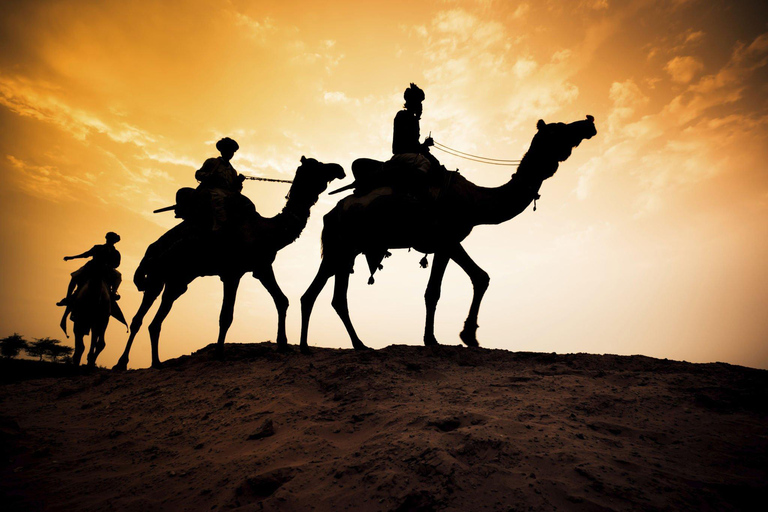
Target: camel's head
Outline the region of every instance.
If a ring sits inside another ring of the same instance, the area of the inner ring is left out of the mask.
[[[551,177],[557,169],[559,163],[564,161],[572,154],[572,149],[578,146],[582,140],[591,138],[597,133],[593,116],[587,114],[586,119],[567,124],[563,123],[547,123],[542,120],[538,120],[537,127],[538,131],[532,142],[528,153],[535,157],[541,166],[545,169],[543,179]]]
[[[325,191],[329,183],[335,179],[341,179],[345,177],[345,173],[343,169],[340,165],[333,163],[326,164],[318,161],[313,158],[308,158],[301,156],[301,164],[297,169],[289,194],[290,197],[297,199],[297,195],[300,194],[302,198],[309,198],[310,204],[314,204],[320,194]]]

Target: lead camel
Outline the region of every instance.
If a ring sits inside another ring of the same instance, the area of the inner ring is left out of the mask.
[[[461,244],[475,226],[500,224],[517,216],[538,198],[542,182],[552,176],[580,142],[597,134],[593,117],[587,115],[586,119],[568,124],[538,121],[536,134],[512,179],[501,187],[491,188],[477,186],[456,172],[446,172],[443,183],[431,190],[433,199],[398,194],[390,187],[380,187],[365,196],[350,195],[341,200],[325,217],[322,236],[323,258],[316,276],[301,299],[302,319],[300,344],[302,352],[308,352],[308,333],[311,313],[316,299],[328,280],[335,277],[332,305],[344,324],[355,349],[367,348],[356,333],[350,318],[347,299],[349,278],[356,256],[366,254],[373,271],[387,249],[411,247],[421,252],[435,254],[425,295],[426,311],[424,345],[438,345],[434,332],[435,311],[446,266],[451,259],[466,272],[473,285],[473,299],[460,338],[467,346],[479,346],[476,335],[479,306],[489,283],[489,275],[471,259]]]

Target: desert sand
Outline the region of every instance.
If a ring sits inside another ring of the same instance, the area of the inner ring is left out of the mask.
[[[396,510],[512,511],[522,510],[763,510],[768,496],[768,372],[724,364],[695,364],[635,356],[524,353],[457,347],[394,346],[358,354],[350,350],[314,349],[312,356],[276,353],[274,344],[227,344],[225,361],[214,360],[212,347],[166,363],[165,368],[115,372],[104,370],[0,384],[0,429],[3,459],[0,489],[4,510],[121,511],[180,510]]]

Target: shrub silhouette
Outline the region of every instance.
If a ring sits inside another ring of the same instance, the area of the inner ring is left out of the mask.
[[[59,358],[68,356],[73,352],[73,348],[71,347],[61,345],[61,340],[45,337],[47,338],[38,338],[25,349],[28,355],[32,357],[38,357],[41,362],[45,356],[53,362],[57,362]]]
[[[20,352],[22,350],[26,350],[28,347],[28,343],[22,336],[15,332],[14,334],[0,340],[0,352],[3,357],[10,358],[16,357]]]

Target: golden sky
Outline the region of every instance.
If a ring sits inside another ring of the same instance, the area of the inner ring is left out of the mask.
[[[63,296],[70,274],[84,261],[63,262],[61,257],[86,251],[112,229],[122,235],[123,309],[130,319],[141,299],[130,279],[146,247],[175,222],[171,214],[153,215],[152,209],[172,204],[176,188],[195,185],[193,174],[206,158],[218,155],[212,144],[226,134],[241,144],[232,164],[244,174],[290,179],[302,155],[348,167],[357,157],[389,158],[393,119],[409,81],[426,90],[421,132],[450,147],[494,158],[521,158],[534,134],[537,119],[569,122],[594,114],[599,136],[583,143],[542,188],[539,206],[502,225],[478,227],[463,246],[492,279],[480,313],[478,337],[484,347],[526,351],[638,354],[699,362],[721,361],[768,369],[768,8],[763,1],[646,0],[516,1],[471,0],[401,1],[8,1],[0,4],[0,316],[0,334],[63,337],[57,326],[61,311],[53,304]],[[376,349],[394,343],[421,345],[427,272],[418,267],[421,254],[397,250],[371,287],[361,259],[350,285],[351,314],[362,340]],[[160,347],[162,359],[187,354],[215,341],[222,285],[215,277],[196,280],[166,320]],[[339,196],[323,196],[300,239],[278,254],[274,272],[291,303],[288,320],[289,343],[299,343],[299,299],[319,266],[322,218]],[[274,341],[277,317],[270,297],[256,280],[243,278],[229,342]],[[437,313],[436,336],[443,343],[455,345],[471,299],[471,284],[454,263],[448,269]],[[331,306],[329,285],[314,308],[310,345],[350,348],[350,341]],[[480,165],[435,152],[442,162],[480,185],[499,186],[509,179],[509,168]],[[286,185],[247,182],[244,190],[264,216],[276,214],[284,204]],[[100,364],[114,365],[128,337],[120,323],[111,322]],[[149,337],[144,330],[133,347],[131,367],[149,365]]]

